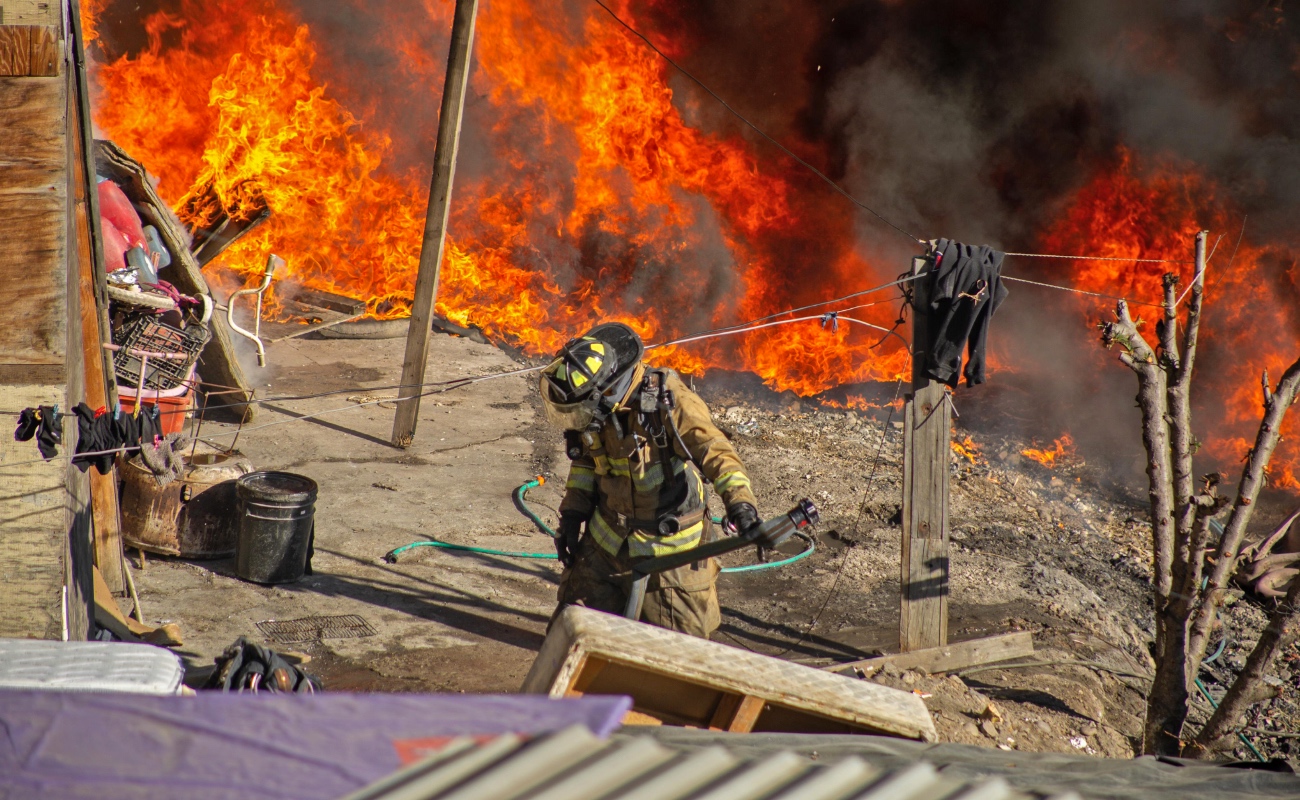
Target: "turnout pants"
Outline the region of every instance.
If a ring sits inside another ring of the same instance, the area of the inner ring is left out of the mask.
[[[641,620],[652,625],[707,639],[720,625],[720,611],[716,587],[720,566],[715,558],[653,575],[649,579]],[[626,541],[617,556],[611,556],[594,542],[590,536],[585,536],[580,543],[574,565],[562,574],[558,594],[559,604],[551,620],[569,605],[578,605],[622,616],[624,612],[632,581],[630,570],[635,560],[629,556]]]

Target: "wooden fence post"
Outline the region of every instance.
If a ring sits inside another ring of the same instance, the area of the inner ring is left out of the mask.
[[[465,94],[467,87],[478,0],[457,0],[454,14],[426,221],[414,298],[412,306],[391,443],[398,447],[410,447],[418,420],[421,390],[424,379],[431,325],[435,306],[459,142]]]
[[[948,584],[949,576],[948,542],[949,538],[948,509],[951,450],[950,437],[951,403],[947,399],[947,387],[925,375],[924,367],[930,347],[928,332],[928,279],[913,281],[913,371],[911,391],[905,398],[902,521],[900,652],[942,646],[947,643]],[[916,256],[912,263],[912,275],[921,274],[932,267],[931,259]]]

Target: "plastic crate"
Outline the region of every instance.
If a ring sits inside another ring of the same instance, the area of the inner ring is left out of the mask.
[[[209,331],[196,325],[182,330],[166,324],[153,317],[139,316],[125,323],[114,331],[113,340],[121,349],[113,354],[114,372],[118,385],[148,390],[167,391],[179,387],[186,380],[209,338]],[[184,354],[186,358],[176,360],[149,357],[143,387],[139,386],[141,358],[130,353],[132,349],[140,351]]]

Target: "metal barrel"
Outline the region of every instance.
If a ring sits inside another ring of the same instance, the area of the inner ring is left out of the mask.
[[[239,532],[236,550],[236,575],[242,579],[263,584],[289,583],[299,580],[307,569],[314,527],[314,505],[318,492],[316,481],[301,475],[276,471],[259,471],[240,477],[236,483],[239,517]]]

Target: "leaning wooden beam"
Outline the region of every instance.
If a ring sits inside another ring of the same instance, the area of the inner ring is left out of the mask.
[[[411,445],[417,424],[428,351],[432,316],[435,309],[440,269],[443,257],[461,128],[461,120],[470,71],[469,67],[478,5],[478,0],[456,0],[428,206],[424,233],[404,357],[402,377],[391,442],[397,447],[405,448]]]
[[[103,265],[96,261],[94,243],[96,234],[91,223],[98,213],[91,203],[95,191],[91,183],[86,148],[90,126],[81,126],[82,112],[77,82],[78,74],[69,78],[68,106],[71,184],[75,257],[78,267],[85,400],[93,408],[112,408],[116,403],[115,381],[102,344],[107,343],[107,303],[103,290]],[[109,591],[121,595],[126,589],[122,564],[123,554],[116,470],[103,474],[91,469],[89,475],[93,524],[94,561]]]
[[[824,670],[838,673],[871,672],[879,669],[887,664],[892,664],[900,669],[922,668],[930,673],[955,671],[969,667],[1029,656],[1034,652],[1032,638],[1030,632],[1016,632],[949,644],[942,646],[828,666]]]

